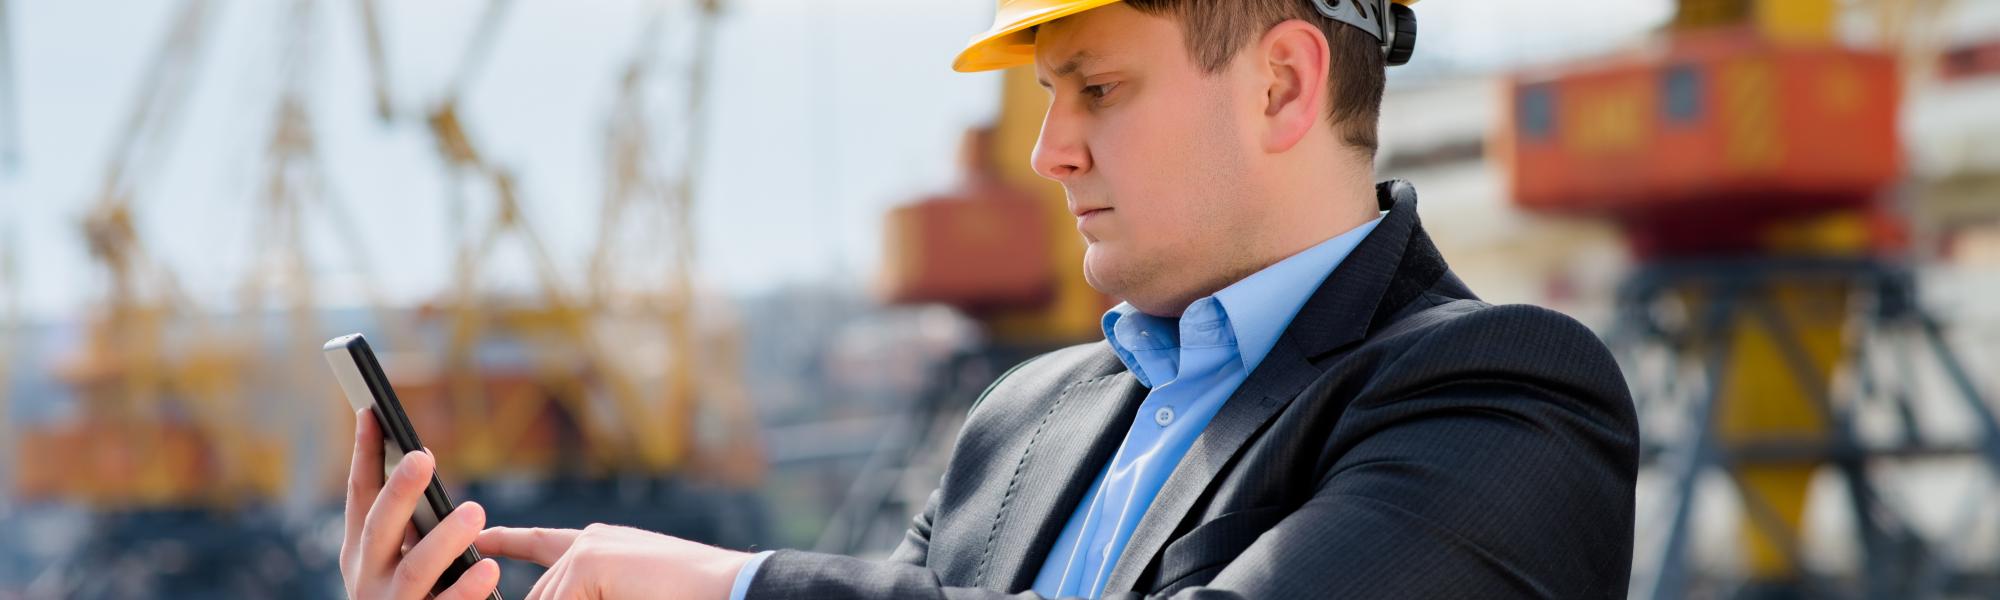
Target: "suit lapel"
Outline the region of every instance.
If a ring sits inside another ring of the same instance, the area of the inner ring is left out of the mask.
[[[978,579],[984,587],[1017,591],[1031,586],[1053,543],[1098,472],[1116,450],[1145,396],[1145,389],[1106,346],[1099,360],[1116,364],[1117,372],[1071,383],[1035,428],[997,513],[993,537],[989,541]],[[1083,372],[1103,372],[1097,367]]]
[[[1105,593],[1130,590],[1143,570],[1159,552],[1188,511],[1235,453],[1267,420],[1284,406],[1320,373],[1304,357],[1287,336],[1282,338],[1256,370],[1218,411],[1171,474],[1136,527],[1106,582]]]
[[[1104,588],[1106,594],[1132,590],[1142,572],[1155,558],[1194,504],[1202,498],[1222,469],[1267,421],[1285,407],[1321,373],[1311,360],[1365,337],[1378,315],[1378,306],[1403,265],[1406,247],[1419,236],[1413,188],[1401,181],[1389,181],[1378,186],[1378,203],[1391,212],[1315,291],[1262,362],[1219,410],[1163,485],[1116,562]],[[1107,438],[1122,439],[1125,428],[1105,432]]]

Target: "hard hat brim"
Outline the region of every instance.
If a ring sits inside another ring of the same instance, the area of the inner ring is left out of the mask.
[[[1008,68],[1032,63],[1034,58],[1034,38],[1033,27],[1123,0],[1067,0],[1041,1],[1024,0],[1016,2],[1000,2],[992,29],[974,36],[953,62],[953,70],[961,72],[974,72]],[[1413,5],[1419,0],[1391,0],[1398,4]]]
[[[1008,68],[1032,63],[1034,59],[1034,33],[1030,30],[1035,26],[1123,0],[1074,0],[1012,10],[1003,5],[996,15],[994,27],[973,37],[966,48],[959,53],[952,65],[956,72],[974,72]]]

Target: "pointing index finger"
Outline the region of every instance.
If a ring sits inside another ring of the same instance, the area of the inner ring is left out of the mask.
[[[481,554],[529,561],[546,567],[555,563],[570,547],[582,531],[573,529],[527,528],[494,527],[481,531],[474,545]]]

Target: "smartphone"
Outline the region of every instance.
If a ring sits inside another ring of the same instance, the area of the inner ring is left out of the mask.
[[[325,343],[323,351],[347,400],[355,411],[369,407],[383,435],[385,480],[405,455],[424,448],[373,352],[362,335],[357,333],[334,338]],[[455,506],[434,473],[411,519],[419,536],[427,535]],[[432,589],[432,595],[441,593],[483,557],[470,545],[455,559]],[[489,600],[502,600],[497,590],[489,596]]]

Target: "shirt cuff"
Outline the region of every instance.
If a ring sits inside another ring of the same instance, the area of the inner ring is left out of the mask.
[[[729,600],[743,600],[747,594],[751,583],[757,571],[761,565],[774,551],[767,550],[757,554],[744,564],[737,575],[730,591]]]

